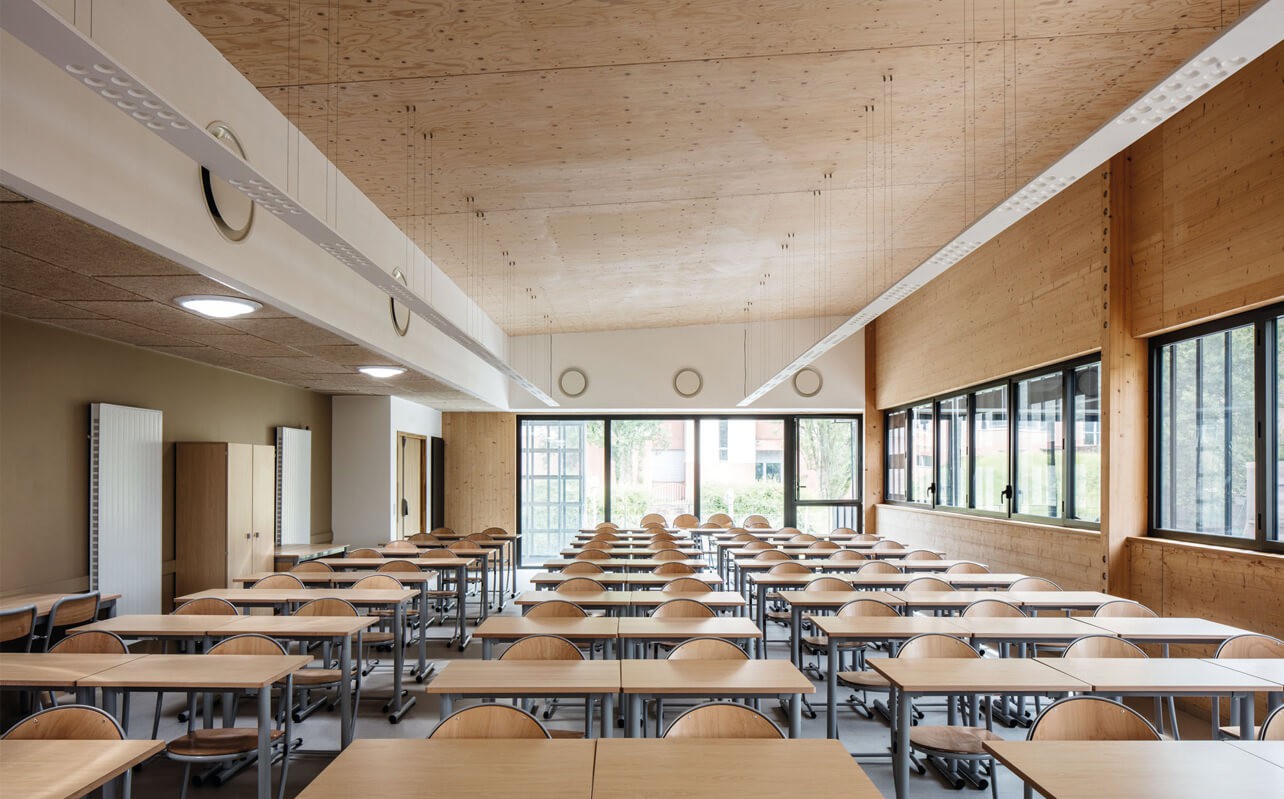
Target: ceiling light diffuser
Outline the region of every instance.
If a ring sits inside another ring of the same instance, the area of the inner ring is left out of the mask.
[[[404,368],[392,366],[366,366],[359,367],[359,371],[365,375],[379,379],[385,379],[397,376],[405,372]]]
[[[181,306],[186,309],[210,318],[221,319],[233,318],[253,312],[262,308],[260,303],[247,299],[227,296],[207,295],[189,295],[178,297],[175,301]]]

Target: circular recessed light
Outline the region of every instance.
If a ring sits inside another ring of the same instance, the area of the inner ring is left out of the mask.
[[[261,303],[246,299],[226,296],[208,295],[189,295],[176,298],[176,302],[184,308],[211,318],[223,319],[236,317],[258,310],[262,307]]]
[[[380,379],[385,379],[397,376],[405,372],[404,368],[392,366],[367,366],[363,367],[359,367],[358,371],[368,376]]]

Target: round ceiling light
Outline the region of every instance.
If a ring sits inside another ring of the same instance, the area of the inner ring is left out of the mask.
[[[359,367],[358,371],[368,376],[380,379],[385,379],[397,376],[405,372],[404,368],[392,366],[366,366]]]
[[[233,318],[253,312],[262,308],[260,303],[247,299],[227,296],[207,295],[188,295],[175,298],[175,301],[184,308],[207,317],[219,319]]]

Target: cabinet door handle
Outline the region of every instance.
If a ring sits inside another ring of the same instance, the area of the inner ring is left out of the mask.
[[[253,535],[256,539],[260,537],[260,533],[255,531]]]
[[[249,533],[247,533],[246,536],[247,540],[251,539],[252,537],[253,536]]]

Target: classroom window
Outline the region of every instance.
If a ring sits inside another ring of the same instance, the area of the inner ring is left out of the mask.
[[[1100,522],[1101,462],[1100,373],[1100,363],[1095,363],[1079,367],[1072,372],[1073,410],[1073,452],[1072,459],[1074,473],[1072,518],[1089,522]]]
[[[885,497],[890,500],[904,501],[908,499],[908,465],[907,454],[909,419],[909,412],[905,410],[888,413],[886,421],[886,474]]]
[[[556,556],[582,527],[590,527],[601,519],[603,511],[605,460],[601,442],[604,425],[603,420],[523,420],[519,427],[521,450],[521,491],[520,520],[525,556],[542,559]]]
[[[911,408],[911,425],[909,447],[911,451],[910,484],[910,501],[929,504],[935,503],[935,492],[933,447],[933,406],[931,402]]]
[[[699,419],[700,457],[700,502],[697,514],[703,520],[715,513],[726,513],[738,522],[755,513],[773,520],[782,519],[785,499],[782,481],[785,421],[745,417],[728,419]]]
[[[1057,372],[1019,381],[1017,385],[1015,512],[1019,514],[1052,517],[1061,517],[1061,457],[1063,449],[1062,426],[1062,372]]]
[[[936,495],[937,504],[952,507],[968,507],[968,462],[969,458],[968,411],[968,397],[964,395],[943,400],[938,404],[937,427],[937,445],[938,483]]]
[[[658,513],[670,521],[677,515],[695,512],[695,423],[693,419],[632,419],[611,421],[610,467],[611,471],[610,520],[622,527],[634,527],[639,525],[643,516],[649,513]]]
[[[974,459],[974,478],[973,507],[980,510],[1006,512],[1011,491],[1008,478],[1009,466],[1008,387],[1004,385],[977,392],[974,396],[974,420],[973,437]]]

